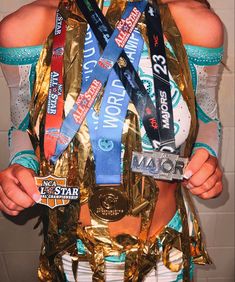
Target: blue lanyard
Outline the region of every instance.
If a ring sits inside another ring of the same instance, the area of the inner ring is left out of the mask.
[[[121,140],[123,127],[128,106],[130,99],[125,89],[114,70],[112,70],[108,80],[102,101],[100,112],[98,118],[95,110],[90,110],[87,119],[91,140],[95,162],[96,174],[96,184],[121,184]],[[134,67],[137,68],[140,59],[141,51],[143,47],[143,40],[139,32],[136,28],[132,34],[125,47],[125,51]],[[89,58],[91,61],[95,61],[96,53],[94,56]],[[86,61],[84,65],[89,64]],[[86,44],[85,47],[89,47]]]
[[[154,149],[175,153],[175,146],[174,131],[173,116],[169,83],[168,71],[166,63],[166,59],[159,12],[150,4],[146,6],[145,14],[148,19],[147,23],[148,27],[148,31],[151,53],[151,59],[153,63],[154,82],[156,99],[156,107],[152,102],[138,75],[133,68],[124,52],[120,55],[125,59],[127,63],[126,67],[119,68],[118,65],[113,66],[115,70],[126,89],[143,123],[147,135],[151,141]],[[90,0],[90,10],[89,10],[84,3],[88,0],[76,0],[77,4],[85,16],[96,36],[99,42],[104,49],[112,33],[112,29],[105,18],[94,0]],[[161,67],[164,71],[159,76],[158,71]],[[126,80],[125,73],[129,72],[130,76]],[[92,9],[92,16],[89,14]],[[161,41],[157,45],[158,40]]]
[[[82,123],[93,104],[100,91],[107,80],[109,75],[111,72],[114,64],[115,64],[124,48],[138,21],[147,4],[147,0],[143,0],[138,2],[128,2],[126,9],[123,14],[121,19],[117,25],[104,51],[86,84],[89,85],[85,92],[80,94],[61,126],[60,135],[57,141],[55,153],[51,158],[51,162],[56,162],[60,156],[68,146],[78,130],[80,129]]]
[[[153,148],[158,149],[159,147],[159,135],[157,123],[157,119],[156,108],[143,84],[138,75],[124,51],[120,54],[126,63],[126,65],[120,68],[117,63],[113,66],[119,78],[122,82],[139,115],[140,118],[143,122],[144,127],[147,134],[152,143]],[[90,25],[96,37],[100,44],[103,49],[106,47],[113,32],[111,27],[102,13],[97,4],[95,0],[89,0],[90,4],[89,9],[86,4],[87,0],[77,0],[76,2],[79,8],[82,12]]]

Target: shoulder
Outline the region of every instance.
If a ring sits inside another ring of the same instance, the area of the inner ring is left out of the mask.
[[[54,27],[54,19],[55,15],[56,7],[50,5],[44,4],[46,2],[38,0],[31,3],[22,7],[13,13],[4,18],[0,23],[0,46],[5,47],[18,47],[35,45],[39,45],[43,43],[48,35]]]
[[[169,7],[177,25],[181,33],[183,40],[184,44],[196,45],[211,48],[215,48],[219,47],[223,45],[224,28],[222,23],[219,17],[210,9],[205,5],[199,2],[192,0],[187,1],[183,0],[178,1],[170,2]]]

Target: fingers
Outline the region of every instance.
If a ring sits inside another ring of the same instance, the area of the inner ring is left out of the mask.
[[[18,170],[15,172],[15,176],[21,185],[22,190],[33,200],[31,201],[37,202],[39,201],[41,197],[37,187],[35,183],[34,175],[32,171],[28,169],[27,169],[23,171],[22,170]]]
[[[12,216],[16,216],[21,212],[19,211],[11,210],[9,209],[0,201],[0,210],[5,213]]]
[[[18,205],[14,202],[8,198],[2,189],[1,185],[0,188],[0,198],[2,203],[6,208],[7,206],[9,210],[14,211],[19,211],[19,212],[23,210],[25,208],[23,207]]]
[[[40,199],[40,194],[36,186],[34,179],[34,172],[30,169],[24,167],[20,165],[13,165],[8,168],[0,173],[0,210],[10,215],[17,215],[21,211],[26,208],[31,207],[34,203]]]
[[[213,188],[214,189],[210,189],[210,190],[203,193],[199,195],[198,196],[203,199],[209,199],[214,198],[220,195],[222,191],[222,182],[220,181],[218,182],[217,182]]]
[[[184,175],[185,178],[188,179],[197,172],[199,171],[202,166],[208,159],[210,155],[209,154],[207,150],[203,149],[198,149],[192,157],[189,163],[186,168]]]
[[[17,185],[13,180],[5,179],[1,182],[2,189],[4,190],[4,194],[2,196],[1,201],[5,203],[6,203],[7,200],[5,199],[4,195],[18,206],[20,207],[27,208],[33,205],[34,202],[31,197],[24,192],[19,185],[20,184]]]
[[[219,169],[217,168],[215,173],[208,178],[202,185],[194,185],[187,184],[187,188],[189,188],[191,193],[195,195],[199,195],[212,189],[216,184],[219,180]]]
[[[208,199],[216,197],[221,193],[223,188],[222,183],[222,172],[218,165],[217,161],[214,160],[214,157],[211,157],[202,167],[199,171],[195,174],[186,182],[184,182],[184,185],[189,189],[191,193],[203,199]],[[209,165],[206,164],[208,163]],[[197,178],[198,175],[198,180]]]
[[[217,159],[211,156],[201,165],[200,169],[193,173],[193,174],[190,179],[189,179],[187,184],[189,188],[195,186],[200,186],[202,185],[214,174],[217,167]],[[209,181],[213,181],[213,179],[212,179]]]

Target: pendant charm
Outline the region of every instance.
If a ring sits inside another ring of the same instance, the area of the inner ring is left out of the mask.
[[[183,158],[171,153],[161,152],[133,152],[132,159],[131,168],[133,172],[141,173],[144,175],[151,176],[155,179],[166,180],[182,180],[185,169],[188,162],[188,158]]]
[[[124,217],[127,214],[128,210],[128,200],[125,194],[118,189],[119,188],[107,187],[103,187],[101,188],[96,188],[94,192],[89,199],[89,207],[91,211],[96,217],[105,221],[117,221]]]
[[[45,205],[52,209],[59,206],[64,206],[68,204],[69,204],[70,200],[77,200],[79,197],[79,188],[77,187],[68,187],[67,184],[67,179],[65,178],[61,178],[51,175],[44,177],[35,177],[36,186],[37,185],[41,195],[41,200],[39,204]]]

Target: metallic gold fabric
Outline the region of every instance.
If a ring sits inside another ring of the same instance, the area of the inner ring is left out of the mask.
[[[75,277],[77,263],[81,258],[76,251],[76,240],[81,239],[85,246],[86,252],[86,258],[89,262],[94,273],[92,281],[104,281],[104,257],[111,255],[120,255],[122,251],[126,253],[125,269],[125,281],[142,281],[144,277],[155,265],[160,256],[156,243],[156,238],[148,239],[148,234],[154,209],[158,196],[158,189],[154,180],[149,177],[143,177],[131,171],[130,164],[133,151],[141,151],[141,138],[139,128],[139,119],[134,106],[130,103],[126,117],[122,139],[122,143],[125,148],[123,168],[123,185],[126,190],[130,203],[130,215],[141,217],[141,229],[139,238],[125,234],[120,235],[115,238],[110,237],[107,223],[92,217],[91,226],[82,227],[79,221],[80,205],[88,201],[90,190],[95,184],[93,157],[87,125],[85,120],[80,130],[54,167],[44,158],[43,139],[47,94],[48,94],[53,35],[50,35],[44,47],[37,66],[37,77],[34,90],[30,115],[31,135],[37,154],[40,160],[40,174],[44,176],[51,173],[57,176],[67,177],[69,185],[80,187],[81,197],[80,202],[73,201],[70,205],[52,210],[45,209],[45,214],[43,218],[44,232],[44,246],[42,252],[39,270],[39,281],[63,281],[62,255],[66,252],[72,255],[74,275]],[[83,48],[87,25],[85,19],[73,1],[68,1],[70,9],[66,9],[61,1],[60,10],[67,23],[66,44],[65,48],[64,69],[65,115],[69,112],[81,88],[81,79],[83,56]],[[175,56],[167,51],[169,69],[183,96],[188,105],[192,118],[191,130],[186,145],[185,155],[189,155],[196,132],[196,126],[195,103],[190,74],[186,54],[178,31],[167,6],[159,2],[164,34],[174,50]],[[170,262],[169,255],[171,249],[176,248],[184,253],[183,263],[185,268],[184,275],[184,281],[189,281],[189,262],[192,251],[195,256],[195,263],[208,263],[209,259],[201,240],[201,234],[196,216],[194,222],[196,234],[193,238],[189,238],[187,216],[180,185],[177,191],[177,203],[181,216],[184,228],[183,235],[169,228],[164,229],[160,236],[163,246],[163,261],[166,267],[176,272],[182,265],[174,265]],[[126,4],[126,0],[113,0],[107,14],[107,18],[113,27],[119,19]],[[146,27],[143,16],[138,26],[147,44]],[[95,107],[99,110],[100,99]],[[101,8],[103,2],[99,1]]]

